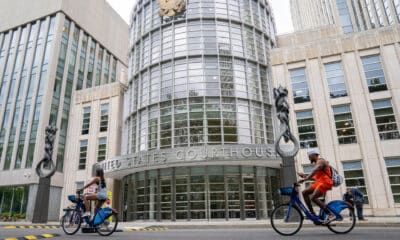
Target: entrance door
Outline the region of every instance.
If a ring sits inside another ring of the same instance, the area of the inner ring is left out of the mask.
[[[245,218],[256,218],[255,196],[255,191],[254,176],[252,175],[253,176],[246,175],[245,177],[244,175],[242,179],[243,183],[243,194],[244,202]]]
[[[161,197],[160,205],[161,219],[171,219],[172,215],[172,178],[170,177],[164,177],[160,178],[160,199]]]
[[[227,188],[227,205],[229,218],[240,218],[240,176],[226,176],[225,179],[226,184]]]
[[[215,219],[224,219],[225,217],[226,210],[225,209],[225,191],[224,176],[222,175],[210,175],[209,178],[209,192],[210,214],[210,218]]]
[[[190,218],[193,219],[206,219],[206,187],[205,176],[203,175],[199,175],[197,176],[191,176],[190,191]]]

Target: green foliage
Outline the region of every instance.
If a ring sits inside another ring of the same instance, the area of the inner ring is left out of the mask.
[[[1,214],[1,217],[5,219],[11,217],[11,216],[10,212],[5,212]]]

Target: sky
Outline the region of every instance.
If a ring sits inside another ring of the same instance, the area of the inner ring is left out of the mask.
[[[282,34],[292,32],[293,30],[290,14],[289,0],[270,0],[274,13],[277,29],[278,34]],[[128,24],[129,22],[130,12],[136,0],[106,0],[119,14]]]

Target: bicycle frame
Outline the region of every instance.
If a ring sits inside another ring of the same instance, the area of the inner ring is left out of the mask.
[[[297,207],[305,214],[307,218],[311,220],[314,224],[319,225],[321,224],[320,217],[325,215],[325,212],[321,208],[318,216],[314,216],[305,206],[302,202],[299,197],[299,194],[296,188],[298,185],[295,183],[293,187],[289,204],[289,209],[285,217],[285,220],[288,220],[289,218],[292,207]],[[341,215],[336,212],[335,210],[331,209],[329,210],[334,214],[334,218],[328,221],[327,223],[331,222],[332,221],[342,219]],[[326,206],[328,206],[332,203],[336,205],[344,204],[346,202],[340,201],[333,201]]]
[[[69,208],[63,209],[65,213],[66,212],[74,210],[78,212],[79,212],[83,213],[85,210],[84,202],[80,199],[80,195],[78,193],[78,200],[74,209]],[[80,218],[80,221],[83,222],[83,219],[87,225],[91,228],[97,227],[94,224],[94,220],[98,212],[101,208],[96,208],[92,219],[91,221],[89,215],[88,217]]]

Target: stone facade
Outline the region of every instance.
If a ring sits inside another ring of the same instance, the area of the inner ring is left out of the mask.
[[[273,77],[275,86],[282,85],[288,87],[290,96],[289,101],[291,109],[290,116],[291,126],[294,132],[301,137],[298,114],[307,111],[311,111],[315,130],[317,147],[323,156],[345,176],[346,183],[328,193],[328,199],[341,199],[347,187],[354,185],[354,174],[358,175],[356,180],[362,187],[368,198],[365,208],[366,215],[384,216],[400,214],[400,209],[395,169],[391,168],[400,162],[400,155],[398,133],[398,126],[400,118],[400,84],[398,80],[400,65],[400,25],[393,26],[351,34],[342,35],[337,27],[331,26],[314,30],[279,36],[277,42],[279,47],[271,51]],[[334,107],[349,106],[351,110],[352,120],[351,124],[355,131],[355,140],[348,144],[341,144],[338,140],[338,122],[335,118]],[[376,90],[372,91],[366,79],[366,72],[365,59],[370,56],[375,56],[380,61],[387,90]],[[347,93],[339,97],[331,97],[326,68],[329,63],[340,63],[343,67],[343,78]],[[294,81],[291,75],[292,69],[304,69],[308,88],[310,101],[305,101],[301,103],[294,103],[293,93]],[[385,113],[391,116],[391,121],[384,124],[392,124],[390,128],[393,133],[388,140],[383,137],[382,128],[378,130],[377,125],[382,126],[381,122],[377,122],[378,110],[374,109],[375,103],[382,102],[391,103],[393,114],[389,111]],[[306,153],[307,147],[302,147],[296,159],[297,171],[307,171],[310,167]]]

